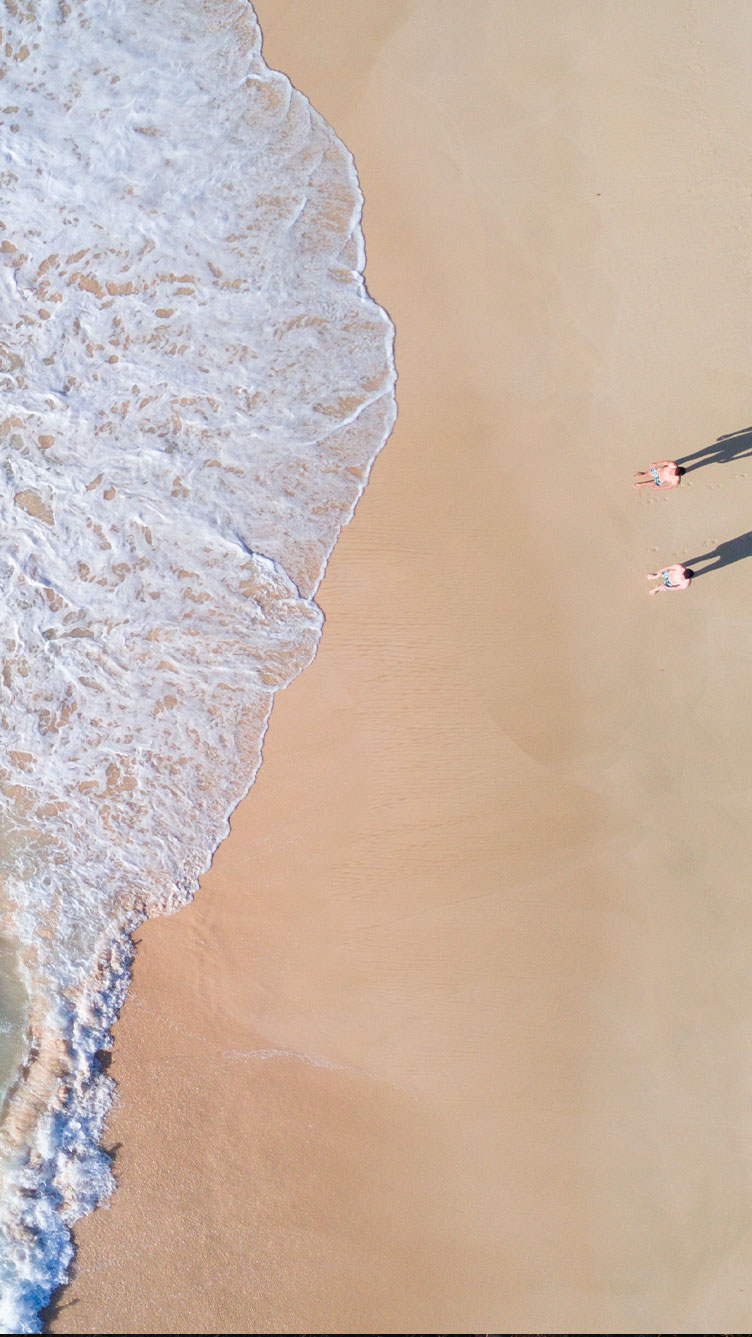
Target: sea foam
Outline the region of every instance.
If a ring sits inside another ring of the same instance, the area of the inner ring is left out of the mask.
[[[112,1090],[97,1061],[128,986],[131,931],[143,916],[175,909],[189,899],[258,767],[273,695],[311,661],[323,623],[313,597],[341,525],[347,522],[394,420],[393,327],[364,290],[360,193],[351,156],[305,98],[263,62],[256,16],[245,0],[4,0],[0,94],[0,669],[0,820],[11,850],[2,863],[4,892],[30,998],[27,1062],[8,1099],[0,1137],[0,1330],[38,1331],[40,1311],[71,1261],[70,1225],[111,1189],[109,1161],[98,1145]]]

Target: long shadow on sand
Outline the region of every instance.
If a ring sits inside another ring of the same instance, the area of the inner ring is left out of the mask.
[[[720,437],[712,444],[694,451],[676,461],[688,473],[709,464],[726,464],[740,459],[752,457],[752,426]]]
[[[721,543],[713,550],[699,556],[686,560],[683,564],[692,571],[695,578],[714,571],[738,561],[752,556],[752,530],[734,539]]]

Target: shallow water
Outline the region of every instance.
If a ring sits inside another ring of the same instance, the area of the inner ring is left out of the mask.
[[[12,1083],[16,1080],[24,1054],[28,1011],[28,997],[19,974],[17,944],[10,939],[0,938],[0,1103],[4,1100]]]
[[[349,518],[394,419],[392,325],[364,290],[359,191],[351,157],[301,94],[263,64],[255,16],[244,0],[125,0],[19,5],[6,0],[0,126],[0,393],[0,519],[5,537],[0,557],[0,722],[8,744],[0,765],[0,818],[10,837],[4,879],[31,1005],[33,1079],[5,1119],[6,1167],[0,1195],[0,1328],[27,1331],[70,1260],[69,1224],[110,1190],[109,1166],[97,1146],[111,1091],[95,1062],[128,985],[129,930],[145,915],[176,909],[192,895],[235,806],[253,781],[273,696],[313,658],[323,622],[313,596],[339,529]]]

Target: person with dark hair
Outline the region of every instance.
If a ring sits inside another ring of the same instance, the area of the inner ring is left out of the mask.
[[[662,582],[648,592],[651,596],[661,592],[687,590],[695,573],[681,563],[674,563],[655,573],[649,573],[645,578],[649,580],[658,580]]]
[[[659,461],[650,465],[648,470],[634,473],[634,485],[638,487],[648,485],[658,488],[673,488],[679,485],[685,470],[674,461]]]

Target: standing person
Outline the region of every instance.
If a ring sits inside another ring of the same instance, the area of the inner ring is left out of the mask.
[[[634,476],[634,485],[638,487],[648,485],[658,488],[673,488],[679,485],[685,470],[674,461],[661,461],[652,463],[647,471],[636,472]]]
[[[649,573],[645,578],[649,580],[658,580],[662,582],[648,592],[651,596],[661,592],[686,590],[689,586],[694,574],[694,572],[681,563],[675,563],[655,573]]]

